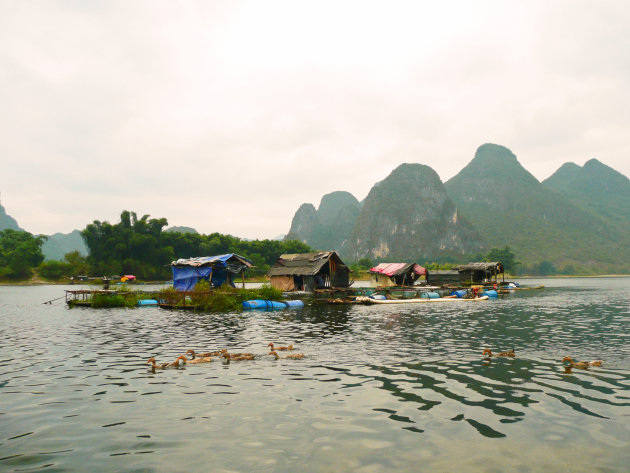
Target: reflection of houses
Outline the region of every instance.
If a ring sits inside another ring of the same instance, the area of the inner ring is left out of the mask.
[[[426,269],[415,263],[382,263],[369,270],[370,276],[370,281],[373,286],[412,286],[419,277],[427,273]]]
[[[244,257],[234,254],[226,254],[222,255],[205,257],[199,257],[187,259],[180,259],[171,263],[173,278],[173,284],[175,289],[181,291],[191,291],[200,280],[209,281],[213,287],[218,287],[227,282],[230,285],[234,287],[234,277],[238,275],[244,278],[244,271],[252,266],[252,262]]]
[[[320,252],[300,254],[282,254],[268,272],[273,287],[286,291],[301,290],[311,291],[315,289],[335,287],[344,288],[349,286],[349,268],[342,262],[337,253],[333,252]]]
[[[465,285],[472,284],[482,284],[492,282],[497,282],[497,274],[504,274],[504,268],[500,262],[476,262],[455,266],[454,269],[458,271],[460,276],[460,282]]]

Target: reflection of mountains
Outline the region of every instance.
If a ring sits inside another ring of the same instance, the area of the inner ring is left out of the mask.
[[[417,404],[417,411],[429,411],[445,403],[452,415],[442,420],[460,421],[464,420],[484,437],[494,438],[507,437],[500,425],[514,423],[524,420],[530,406],[542,401],[536,397],[541,393],[555,399],[578,413],[605,419],[610,417],[597,411],[596,404],[621,407],[630,406],[630,402],[614,402],[604,397],[598,397],[594,393],[601,393],[613,398],[616,391],[627,389],[621,380],[594,371],[582,372],[580,376],[566,375],[563,368],[556,363],[544,363],[518,358],[514,359],[483,360],[468,362],[404,363],[393,366],[370,365],[366,367],[375,374],[353,373],[349,370],[326,366],[330,371],[341,372],[346,376],[362,378],[362,384],[372,381],[381,382],[379,388],[388,391],[401,402]],[[386,413],[390,419],[404,424],[403,429],[421,433],[427,430],[427,425],[435,421],[419,413],[417,419],[386,407],[373,407],[374,411]]]

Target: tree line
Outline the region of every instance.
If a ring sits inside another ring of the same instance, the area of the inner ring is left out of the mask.
[[[282,253],[301,253],[313,251],[308,245],[298,241],[256,240],[250,241],[229,235],[214,233],[208,235],[163,231],[168,224],[167,218],[152,218],[148,215],[139,216],[134,212],[123,210],[119,222],[114,224],[96,220],[86,226],[81,234],[89,250],[87,258],[76,252],[66,254],[63,261],[45,261],[41,248],[47,237],[33,235],[24,231],[8,230],[0,232],[0,279],[19,280],[31,277],[36,267],[41,277],[53,280],[77,275],[106,276],[132,274],[142,280],[163,280],[172,278],[170,263],[176,259],[232,253],[236,253],[251,260],[255,267],[251,273],[264,274]]]

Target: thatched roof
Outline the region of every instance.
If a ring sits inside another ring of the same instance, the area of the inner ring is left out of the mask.
[[[472,270],[473,271],[493,271],[502,272],[503,268],[500,262],[471,262],[466,264],[454,266],[453,269],[460,271]]]
[[[297,276],[316,275],[331,259],[335,267],[346,266],[334,251],[332,252],[319,252],[299,254],[285,254],[280,256],[276,262],[271,268],[268,273],[269,276],[286,276],[290,275]]]

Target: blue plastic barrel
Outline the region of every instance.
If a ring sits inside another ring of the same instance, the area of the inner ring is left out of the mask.
[[[153,299],[148,299],[144,300],[139,300],[137,303],[138,306],[153,306],[158,305],[158,301]]]
[[[488,296],[490,298],[498,298],[498,294],[496,290],[488,290],[484,292],[484,295]]]
[[[290,300],[283,303],[290,308],[295,308],[304,307],[304,304],[302,300]]]
[[[374,294],[369,297],[376,300],[385,300],[387,299],[385,295],[378,294]]]
[[[466,290],[453,290],[450,295],[456,295],[458,299],[459,298],[463,298],[466,296],[467,292]]]
[[[434,292],[425,292],[421,294],[421,298],[425,298],[434,299],[440,298],[440,296],[438,293]]]
[[[283,302],[272,301],[268,300],[251,300],[243,302],[243,309],[278,309],[287,308],[287,304]]]

